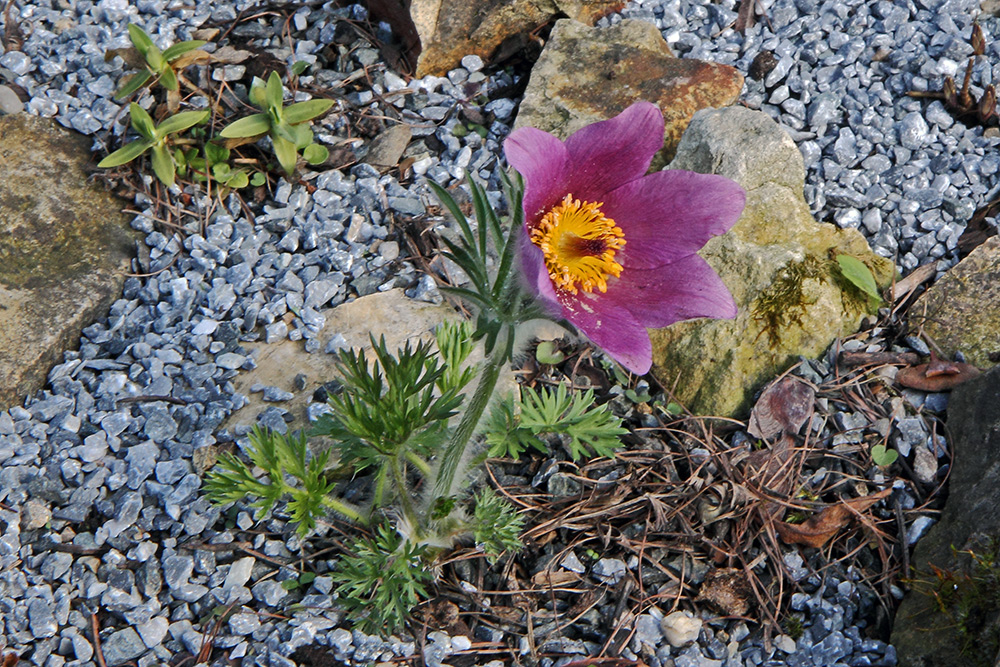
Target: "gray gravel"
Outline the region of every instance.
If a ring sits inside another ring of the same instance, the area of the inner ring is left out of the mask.
[[[242,665],[293,665],[288,656],[302,646],[327,645],[337,658],[363,664],[418,652],[409,638],[367,636],[346,625],[331,595],[333,560],[313,563],[319,575],[309,586],[289,591],[282,584],[296,573],[238,551],[186,550],[187,542],[221,545],[248,539],[256,553],[289,560],[303,547],[279,515],[256,525],[247,507],[228,514],[204,500],[191,459],[196,449],[228,440],[245,447],[245,432],[219,432],[221,421],[247,399],[233,392],[232,378],[255,364],[240,345],[250,340],[301,340],[317,355],[336,351],[343,342],[317,340],[323,308],[372,292],[403,286],[414,299],[440,300],[432,280],[419,276],[389,232],[394,217],[420,215],[431,200],[420,178],[410,187],[362,163],[348,170],[306,175],[314,191],[282,182],[251,223],[235,203],[183,238],[157,231],[149,214],[136,217],[132,226],[146,234],[150,261],[134,268],[152,278],[130,278],[107,316],[85,329],[79,347],[51,370],[49,388],[0,416],[0,646],[34,665],[95,665],[89,614],[100,609],[106,664],[162,665],[181,652],[198,653],[212,608],[235,603],[238,610],[220,629],[214,644]],[[974,2],[764,2],[775,35],[762,22],[741,36],[725,28],[735,17],[735,2],[632,1],[623,14],[656,22],[677,54],[733,64],[744,72],[761,48],[776,52],[777,64],[763,82],[748,80],[743,100],[780,120],[800,146],[808,167],[806,197],[819,218],[861,229],[876,249],[906,270],[936,257],[949,266],[964,222],[994,191],[999,160],[994,139],[954,122],[939,104],[906,99],[905,90],[934,88],[942,75],[963,68]],[[22,7],[23,20],[31,25],[22,51],[0,54],[0,84],[15,84],[29,92],[26,110],[93,136],[98,151],[119,145],[127,122],[112,94],[123,73],[121,60],[103,61],[106,49],[127,46],[125,24],[136,21],[163,47],[212,22],[229,22],[253,3],[168,5],[161,0],[36,1]],[[376,50],[359,43],[341,50],[340,71],[312,68],[300,79],[304,85],[331,86],[366,65],[379,93],[411,88],[384,105],[369,90],[347,93],[335,109],[369,109],[413,125],[413,173],[447,185],[473,172],[485,181],[496,204],[498,151],[517,104],[493,93],[515,83],[507,73],[489,73],[474,55],[448,75],[408,83],[385,68]],[[706,623],[696,644],[675,648],[664,641],[654,612],[640,618],[625,657],[643,654],[651,665],[867,665],[894,665],[893,648],[862,636],[873,602],[850,571],[811,582],[802,562],[785,562],[791,572],[802,572],[803,592],[791,602],[806,630],[797,641],[785,636],[766,648],[760,635],[740,623]],[[332,42],[339,19],[364,17],[360,6],[337,9],[331,4],[296,11],[294,53],[283,40],[281,19],[267,16],[234,31],[284,60],[315,62],[322,45]],[[436,667],[469,645],[469,639],[434,633],[422,648],[425,663]],[[928,447],[923,423],[900,414],[892,434],[902,455]],[[258,387],[270,405],[259,420],[285,431],[284,393],[273,387]],[[482,115],[486,134],[456,135],[458,99]],[[343,143],[347,127],[335,112],[315,128],[320,142]],[[565,637],[538,647],[574,655],[595,651],[599,644]],[[607,558],[587,575],[611,584],[632,565]],[[999,75],[980,61],[976,80],[982,85]],[[909,528],[912,542],[929,526],[920,518]],[[587,568],[575,555],[562,566],[579,573]],[[168,401],[122,401],[143,396],[171,396]],[[469,101],[480,92],[491,98],[482,108]],[[242,532],[257,527],[287,540]],[[830,368],[806,366],[818,381]],[[72,546],[72,552],[46,548],[49,541]],[[988,35],[998,29],[991,18],[983,26]],[[851,415],[838,425],[850,436]],[[258,612],[284,612],[288,621]],[[912,395],[919,402],[942,399]]]

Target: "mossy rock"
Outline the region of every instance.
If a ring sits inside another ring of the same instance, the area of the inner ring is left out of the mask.
[[[841,276],[837,255],[854,256],[868,267],[880,288],[890,284],[895,269],[890,261],[873,253],[860,232],[814,221],[802,194],[805,172],[801,154],[786,133],[765,114],[738,107],[697,112],[682,139],[670,168],[720,174],[736,180],[748,192],[744,214],[729,233],[711,240],[700,253],[710,263],[730,289],[739,309],[735,320],[691,320],[652,332],[654,373],[682,404],[697,414],[739,417],[745,415],[758,388],[803,357],[819,357],[835,339],[855,332],[863,318],[874,310],[874,305],[863,292]]]
[[[52,364],[62,360],[64,350],[77,346],[81,329],[103,315],[120,293],[137,235],[128,226],[129,218],[120,212],[125,203],[89,181],[90,140],[56,125],[53,121],[23,114],[0,116],[0,409],[21,403],[25,396],[42,387]]]
[[[908,581],[909,590],[896,614],[891,641],[897,649],[900,667],[941,667],[959,664],[968,667],[995,667],[1000,651],[1000,496],[1000,367],[955,389],[949,402],[948,419],[954,462],[949,478],[949,497],[938,521],[918,543],[911,559],[913,570]]]

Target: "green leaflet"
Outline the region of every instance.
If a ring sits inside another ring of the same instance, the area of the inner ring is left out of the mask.
[[[843,276],[856,287],[877,301],[881,301],[881,297],[873,275],[870,269],[862,262],[856,258],[849,255],[839,254],[836,258]]]

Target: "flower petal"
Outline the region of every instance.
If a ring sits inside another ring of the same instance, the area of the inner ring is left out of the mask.
[[[568,154],[565,145],[556,137],[546,132],[530,127],[515,129],[504,142],[504,153],[509,164],[521,174],[525,182],[523,206],[527,225],[533,225],[546,212],[566,195],[566,177],[568,170]]]
[[[630,371],[639,375],[644,375],[649,371],[652,361],[651,343],[646,329],[630,311],[618,305],[605,294],[595,294],[582,292],[575,295],[560,292],[560,301],[563,308],[563,315],[595,344]]]
[[[572,134],[566,141],[565,146],[568,153],[570,173],[564,193],[569,192],[576,198],[587,201],[603,201],[606,193],[621,185],[642,177],[648,169],[655,153],[663,147],[664,131],[663,115],[658,106],[648,102],[640,101],[632,105],[614,118],[589,125]]]
[[[691,255],[652,270],[624,270],[619,280],[609,286],[608,292],[602,296],[632,313],[643,326],[653,328],[664,327],[682,320],[701,317],[723,318],[730,319],[736,316],[737,309],[729,290],[718,275],[700,255]]]
[[[622,264],[629,269],[646,269],[653,268],[696,253],[712,237],[727,232],[741,216],[745,202],[745,191],[735,182],[723,176],[676,170],[669,170],[654,173],[618,187],[607,196],[602,211],[623,230],[627,245],[621,250]]]

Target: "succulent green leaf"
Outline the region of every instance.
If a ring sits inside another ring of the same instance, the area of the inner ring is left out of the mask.
[[[217,180],[224,181],[232,176],[232,169],[228,163],[221,163],[213,165],[212,169],[212,174]]]
[[[267,114],[263,113],[259,113],[236,120],[226,127],[220,132],[220,136],[224,138],[237,138],[257,136],[265,134],[270,130],[270,120]]]
[[[323,164],[329,156],[329,151],[326,147],[316,143],[312,143],[305,147],[303,151],[303,158],[311,165]]]
[[[258,171],[259,172],[255,172],[250,180],[250,184],[256,187],[263,186],[266,182],[266,177],[263,173]]]
[[[131,103],[129,108],[131,123],[136,132],[145,138],[151,141],[156,141],[157,137],[155,124],[149,114],[141,107],[137,104]]]
[[[265,94],[266,103],[269,108],[280,109],[283,104],[283,88],[280,77],[276,72],[271,72],[266,83]]]
[[[872,460],[875,464],[881,467],[885,467],[890,465],[897,460],[899,453],[894,449],[888,449],[883,443],[872,447],[870,452]]]
[[[195,125],[205,122],[210,117],[210,111],[206,110],[202,111],[188,111],[178,113],[164,120],[156,129],[158,136],[162,137],[185,130]]]
[[[276,136],[281,138],[296,146],[299,140],[299,137],[296,128],[280,121],[275,124],[273,117],[272,118],[271,132],[272,137]]]
[[[164,70],[169,69],[169,65],[163,56],[159,48],[151,43],[148,50],[144,55],[148,65],[154,72],[162,74]]]
[[[103,159],[97,166],[101,168],[110,168],[119,166],[127,163],[140,156],[154,144],[151,140],[141,139],[132,142],[113,152]]]
[[[302,150],[311,144],[313,140],[313,135],[311,129],[307,123],[296,125],[290,125],[289,127],[292,131],[295,137],[296,150]]]
[[[881,300],[878,288],[871,270],[862,262],[853,256],[841,254],[836,257],[841,270],[842,275],[856,287],[876,300]]]
[[[264,81],[258,77],[254,77],[252,81],[248,96],[251,103],[259,108],[264,109],[268,106],[267,105],[265,89],[266,85]]]
[[[128,77],[118,91],[114,95],[115,99],[119,99],[124,98],[142,88],[152,77],[151,73],[147,69],[136,73]]]
[[[163,183],[169,187],[173,186],[175,182],[175,166],[169,151],[164,145],[158,144],[154,144],[152,148],[152,168],[158,179]]]
[[[301,75],[305,70],[309,68],[310,64],[308,62],[301,60],[294,62],[290,69],[292,75],[297,76]]]
[[[185,53],[196,49],[208,43],[203,40],[189,40],[172,45],[164,50],[162,56],[169,62],[174,60]]]
[[[272,134],[272,143],[276,157],[283,170],[290,176],[294,173],[297,157],[297,152],[294,143]]]
[[[162,69],[159,81],[166,89],[173,91],[179,91],[179,83],[175,72],[168,64]]]
[[[186,155],[181,148],[177,148],[173,153],[173,157],[176,167],[176,173],[182,177],[186,177],[188,164]]]
[[[151,39],[145,31],[137,25],[130,23],[127,27],[130,39],[138,52],[146,58],[149,51],[156,48]]]
[[[231,174],[229,178],[225,180],[225,184],[229,187],[236,189],[247,187],[249,181],[246,171],[240,170],[232,174]]]
[[[293,104],[284,109],[284,119],[291,124],[296,124],[311,120],[321,115],[329,110],[334,104],[333,100],[321,99],[314,99]]]

